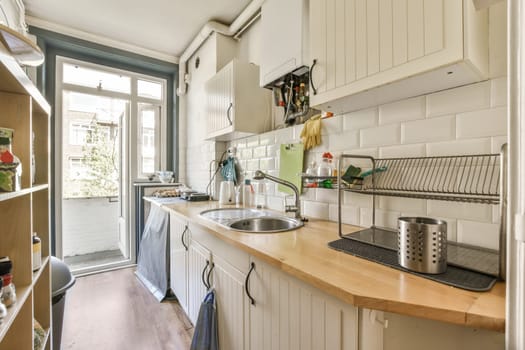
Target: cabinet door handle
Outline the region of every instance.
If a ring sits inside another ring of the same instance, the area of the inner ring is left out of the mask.
[[[211,286],[210,277],[212,272],[215,266],[214,263],[211,263],[211,266],[209,271],[208,271],[206,279],[208,288],[209,290]]]
[[[233,103],[230,103],[230,104],[227,110],[227,118],[229,122],[230,126],[233,125],[231,118],[231,111],[233,107]]]
[[[245,291],[247,295],[247,296],[250,300],[251,305],[254,305],[255,307],[255,300],[251,295],[249,289],[249,279],[252,272],[255,268],[255,264],[253,261],[251,264],[251,267],[246,277],[245,282]]]
[[[183,246],[185,249],[185,251],[188,251],[188,245],[185,244],[184,239],[185,236],[188,230],[188,225],[186,225],[181,237],[181,242]]]
[[[206,264],[202,272],[201,277],[203,283],[207,290],[208,288],[209,290],[209,285],[207,284],[205,279],[206,273],[206,271],[209,265],[210,265],[210,261],[208,260],[206,260]]]
[[[313,75],[312,77],[314,67],[317,63],[317,59],[313,59],[313,62],[311,68],[310,66],[309,78],[310,82],[310,86],[312,89],[314,95],[318,94],[317,93],[317,90],[314,85],[313,80]]]

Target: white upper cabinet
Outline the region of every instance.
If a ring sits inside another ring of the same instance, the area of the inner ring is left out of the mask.
[[[258,83],[259,77],[259,68],[255,65],[234,59],[206,82],[205,87],[207,99],[206,104],[207,132],[207,138],[222,141],[264,132],[271,129],[270,91],[259,87]]]
[[[488,79],[488,10],[476,11],[470,0],[310,0],[310,35],[311,67],[310,106],[339,113],[360,109],[379,104]]]
[[[260,85],[265,86],[272,83],[277,79],[301,67],[309,64],[308,21],[308,0],[265,0],[261,9],[261,36],[260,67],[261,71],[260,78]]]

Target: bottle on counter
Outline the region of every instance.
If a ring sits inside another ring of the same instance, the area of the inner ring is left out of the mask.
[[[253,204],[254,190],[250,179],[245,179],[245,181],[242,190],[242,202],[244,207],[249,207],[253,206]]]

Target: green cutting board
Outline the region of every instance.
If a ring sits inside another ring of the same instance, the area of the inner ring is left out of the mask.
[[[304,148],[302,143],[296,143],[292,144],[280,144],[280,154],[279,177],[296,185],[300,193],[302,189],[302,180],[300,174],[302,172],[303,166]],[[279,184],[278,189],[281,192],[293,194],[293,191],[288,187]]]

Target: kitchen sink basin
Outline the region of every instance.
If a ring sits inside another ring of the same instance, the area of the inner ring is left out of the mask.
[[[304,225],[302,221],[285,216],[279,216],[274,212],[262,209],[246,208],[221,208],[217,209],[206,210],[200,213],[201,216],[218,223],[233,230],[251,233],[271,233],[287,231],[299,228]]]
[[[296,229],[303,226],[303,222],[299,220],[291,218],[285,217],[278,217],[266,216],[264,217],[256,217],[243,219],[230,223],[229,226],[231,229],[245,232],[260,233],[270,233],[286,231]]]

